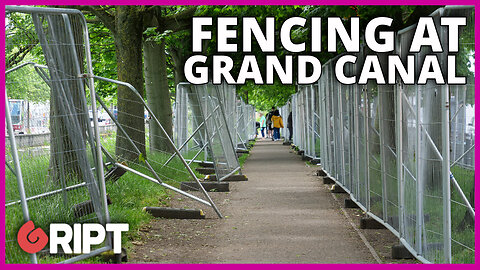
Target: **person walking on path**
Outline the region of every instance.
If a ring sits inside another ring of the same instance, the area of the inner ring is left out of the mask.
[[[265,138],[266,121],[266,119],[265,115],[261,114],[259,115],[261,115],[260,122],[260,126],[262,137],[263,138]]]
[[[284,127],[283,122],[283,120],[278,110],[275,110],[272,117],[273,132],[273,136],[272,140],[275,141],[280,139],[280,128],[282,128]]]
[[[292,142],[293,132],[293,125],[292,112],[290,112],[288,117],[287,120],[287,127],[289,131],[289,142]]]
[[[275,110],[275,107],[272,107],[271,110],[266,116],[267,134],[268,132],[267,138],[272,138],[273,140],[273,133],[272,120],[271,120]]]

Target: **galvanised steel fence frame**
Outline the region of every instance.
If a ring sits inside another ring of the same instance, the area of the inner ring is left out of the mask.
[[[174,135],[177,145],[181,150],[188,147],[196,152],[189,162],[213,162],[217,181],[221,181],[237,172],[241,174],[241,170],[236,153],[236,149],[246,147],[247,140],[254,138],[255,126],[254,107],[236,99],[235,86],[225,84],[217,85],[210,84],[202,85],[192,85],[188,83],[181,83],[177,85],[176,100],[174,110],[175,119],[174,124]],[[201,153],[204,153],[202,158]]]
[[[84,15],[79,10],[50,8],[7,6],[6,11],[13,14],[21,14],[27,23],[31,20],[32,35],[36,35],[39,40],[38,45],[12,42],[6,44],[11,47],[27,45],[39,46],[43,54],[38,60],[46,65],[27,62],[6,71],[6,75],[33,66],[34,70],[31,76],[23,76],[22,82],[6,80],[6,90],[33,82],[32,76],[39,77],[29,90],[42,87],[50,91],[50,144],[45,146],[26,147],[18,149],[11,119],[8,96],[5,95],[7,129],[9,134],[9,143],[6,148],[6,218],[9,222],[6,239],[6,260],[11,263],[26,263],[26,253],[19,249],[14,236],[22,224],[31,219],[39,226],[48,231],[48,225],[53,222],[76,223],[95,222],[105,224],[110,222],[107,199],[105,181],[120,168],[213,208],[221,219],[221,214],[155,115],[135,88],[127,83],[93,75],[88,32]],[[150,134],[150,140],[153,136],[164,140],[166,149],[155,148],[151,143],[147,148],[146,143],[137,136],[132,138],[126,131],[128,127],[120,125],[116,117],[136,117],[128,112],[119,110],[116,116],[96,94],[94,80],[99,80],[127,87],[131,92],[130,101],[136,102],[142,113],[137,121],[145,122],[143,111],[149,112],[149,126],[156,125],[162,132]],[[97,114],[97,101],[108,114],[120,136],[126,143],[117,145],[127,150],[140,158],[126,161],[124,157],[109,153],[106,145],[112,143],[109,138],[101,138]],[[91,252],[87,254],[51,258],[46,260],[64,263],[73,263],[99,254],[112,249],[111,233],[107,233],[107,238]],[[197,183],[206,200],[166,184],[165,180],[179,181],[184,180],[183,175],[192,177]],[[175,153],[177,165],[169,167],[145,156],[139,148],[150,150],[150,154],[166,154]],[[36,254],[30,254],[30,262],[37,263],[38,259]],[[47,250],[42,250],[42,259],[49,254]],[[87,90],[91,99],[89,106],[87,100]],[[109,178],[115,182],[119,177]],[[171,178],[181,175],[181,179]],[[105,175],[104,168],[109,170]],[[14,31],[19,29],[8,29]]]
[[[241,172],[240,166],[229,128],[230,124],[228,122],[234,119],[226,119],[224,104],[220,93],[223,88],[219,89],[221,85],[206,84],[204,85],[197,85],[193,87],[198,99],[199,104],[200,104],[202,117],[205,124],[209,147],[212,154],[217,181],[221,181],[233,174],[239,171]]]
[[[287,142],[289,138],[290,134],[288,129],[287,127],[287,123],[289,115],[291,111],[291,101],[288,102],[283,106],[279,108],[280,115],[282,116],[284,124],[284,128],[280,128],[280,132],[282,138],[283,137],[285,142]]]
[[[247,104],[240,98],[236,100],[237,116],[236,122],[237,144],[237,148],[246,149],[249,141],[255,139],[256,135],[256,129],[255,122],[256,124],[255,113],[255,109],[253,105]]]
[[[110,219],[107,204],[99,129],[96,113],[94,83],[91,77],[86,80],[78,75],[84,73],[93,74],[87,25],[83,15],[79,10],[10,6],[6,6],[6,12],[21,14],[39,40],[38,44],[28,44],[6,43],[10,47],[25,45],[38,46],[43,55],[39,61],[45,61],[46,65],[39,65],[32,62],[27,62],[6,71],[6,75],[33,66],[35,70],[34,76],[38,76],[36,87],[40,87],[38,80],[50,91],[51,98],[50,115],[50,146],[47,151],[34,151],[29,148],[20,155],[12,125],[7,92],[5,96],[7,129],[9,136],[6,151],[6,156],[11,158],[12,167],[8,165],[9,158],[6,159],[6,217],[8,221],[6,241],[6,261],[13,263],[25,263],[25,253],[19,250],[15,239],[8,238],[18,230],[20,225],[31,219],[46,230],[49,222],[83,223],[88,222],[108,223]],[[107,236],[106,241],[94,249],[91,253],[70,257],[64,257],[57,261],[64,263],[72,263],[112,249],[112,238]],[[90,95],[93,118],[90,124],[86,90]],[[30,254],[30,262],[37,263],[39,257],[35,254]],[[10,84],[7,75],[6,90],[16,84]],[[19,205],[23,214],[23,220],[19,214]],[[14,184],[11,178],[17,178]]]
[[[395,85],[378,85],[371,80],[365,85],[342,85],[336,80],[333,70],[339,56],[324,64],[320,80],[316,84],[298,86],[298,92],[291,97],[294,130],[293,143],[309,157],[321,160],[322,169],[350,194],[351,198],[370,216],[383,224],[397,236],[402,244],[416,257],[424,263],[474,262],[474,210],[472,206],[474,181],[474,118],[471,114],[467,120],[466,109],[474,106],[473,74],[467,74],[467,85],[437,85],[431,79],[424,85],[404,85],[399,79]],[[460,52],[468,54],[474,52],[473,31],[468,31],[469,27],[473,27],[474,16],[472,7],[447,6],[432,13],[442,44],[448,44],[446,28],[439,25],[441,16],[462,16],[467,18],[467,26],[461,29]],[[397,32],[397,44],[395,53],[405,60],[413,36],[414,26]],[[364,47],[357,55],[357,63],[345,67],[346,75],[359,77],[365,57],[373,53]],[[447,62],[447,52],[435,53],[445,71]],[[425,47],[414,56],[419,61],[432,51]],[[387,54],[378,54],[382,68],[386,70]]]

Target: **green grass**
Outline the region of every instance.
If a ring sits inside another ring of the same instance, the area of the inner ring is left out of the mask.
[[[129,248],[129,241],[138,237],[138,232],[141,227],[151,221],[153,217],[141,209],[146,206],[168,206],[173,192],[166,189],[157,184],[131,173],[127,172],[116,182],[107,181],[106,186],[107,193],[111,199],[112,203],[109,207],[111,222],[116,223],[129,223],[130,231],[122,239],[123,245]],[[75,218],[72,209],[74,205],[85,201],[89,198],[87,189],[83,187],[66,193],[67,201],[65,201],[62,193],[44,198],[29,201],[28,205],[31,219],[37,227],[42,227],[48,235],[49,224],[55,222],[67,223],[71,224],[80,222],[98,222],[94,213],[80,218]],[[49,170],[49,154],[45,156],[30,157],[26,156],[21,160],[21,164],[25,187],[27,197],[62,188],[58,181],[50,180],[51,170]],[[6,263],[29,263],[29,258],[27,254],[20,250],[16,241],[16,233],[23,223],[23,216],[19,204],[6,208]],[[192,179],[179,158],[175,158],[165,167],[160,166],[168,159],[169,153],[148,153],[147,159],[164,182],[178,188],[179,182]],[[14,201],[19,199],[16,178],[10,170],[6,168],[6,179],[5,190],[6,202]],[[114,133],[103,137],[103,145],[110,153],[114,153]],[[143,161],[129,162],[128,166],[148,175],[153,176],[144,166]],[[39,256],[40,263],[54,263],[66,259],[61,257]],[[73,177],[66,179],[68,185],[81,183]],[[98,262],[99,258],[92,258],[81,262]],[[192,170],[198,165],[192,163]],[[193,156],[193,152],[186,155]]]
[[[475,248],[475,233],[474,228],[471,224],[461,228],[460,224],[463,220],[466,214],[466,208],[463,206],[456,203],[451,203],[452,213],[452,239],[465,245],[473,249]],[[459,166],[454,166],[451,170],[467,199],[469,199],[474,187],[474,171],[463,168]],[[454,242],[452,242],[453,263],[475,263],[475,255],[473,250],[469,250]],[[458,192],[452,188],[451,197],[452,201],[463,202]],[[469,202],[474,206],[472,201]]]
[[[139,230],[154,219],[151,215],[141,210],[146,206],[169,206],[172,197],[175,193],[156,184],[127,171],[117,182],[107,181],[106,186],[107,193],[113,203],[109,205],[110,223],[129,223],[129,231],[122,236],[122,246],[128,249],[132,248],[131,241],[139,238]],[[98,222],[94,213],[79,219],[75,218],[72,209],[73,205],[86,201],[89,197],[85,187],[67,192],[67,202],[65,202],[62,193],[45,198],[29,201],[28,205],[31,218],[37,227],[41,227],[48,234],[49,224],[55,222],[67,223],[71,224],[80,222]],[[21,164],[27,197],[48,191],[60,189],[61,185],[56,181],[49,181],[49,158],[48,153],[46,156],[26,157],[21,160]],[[23,217],[20,205],[6,207],[6,263],[30,263],[28,254],[20,250],[16,241],[16,233],[23,223]],[[168,184],[178,188],[181,181],[189,181],[191,177],[178,157],[174,158],[166,167],[161,166],[169,158],[170,154],[158,152],[147,152],[147,159],[163,181]],[[19,200],[15,175],[6,167],[6,176],[5,193],[7,202]],[[115,134],[111,133],[102,137],[102,144],[110,153],[114,153],[115,141]],[[148,175],[154,177],[145,167],[144,162],[138,160],[133,162],[128,162],[128,166]],[[40,263],[56,263],[68,258],[41,255],[37,257]],[[103,263],[102,257],[92,257],[78,263]],[[249,154],[244,154],[238,159],[242,166]],[[199,166],[192,162],[191,167],[198,178],[203,177],[194,170]],[[192,151],[183,155],[186,159],[192,158],[196,152]],[[79,181],[72,178],[67,180],[68,185],[79,183]]]
[[[240,166],[243,167],[244,164],[246,160],[250,155],[251,154],[243,154],[238,158]],[[253,146],[255,145],[256,141],[256,138],[255,141],[250,141],[248,142],[248,146],[254,147]]]
[[[474,241],[475,237],[473,226],[468,225],[464,227],[459,227],[466,214],[467,208],[452,201],[463,202],[459,193],[451,187],[451,210],[452,242],[452,259],[453,263],[474,263],[475,257],[474,251],[468,249],[462,246],[463,245],[474,249],[475,245]],[[430,231],[441,233],[443,232],[443,214],[442,199],[436,197],[441,197],[441,186],[434,188],[428,186],[425,188],[424,205],[424,210],[425,216],[428,216],[428,220],[425,220],[425,228]],[[370,169],[369,167],[370,180],[371,212],[380,217],[382,216],[383,206],[381,199],[374,193],[382,194],[382,184],[380,166],[375,160],[379,160],[377,155],[376,159],[370,158]],[[467,198],[470,198],[470,191],[473,190],[474,180],[474,171],[457,166],[454,166],[451,170]],[[416,199],[411,192],[406,195],[406,215],[415,217]],[[443,237],[434,233],[426,232],[426,236],[427,243],[443,243]],[[443,261],[443,251],[431,248],[427,255],[427,258],[436,258]],[[397,188],[387,189],[389,199],[398,197]],[[412,226],[406,228],[406,233],[413,236],[415,235],[415,228],[413,223]],[[392,175],[396,175],[396,166],[390,166]],[[412,181],[412,190],[415,191],[415,183]],[[456,241],[462,244],[454,243]]]

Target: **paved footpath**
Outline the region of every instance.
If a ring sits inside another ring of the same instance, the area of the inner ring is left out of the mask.
[[[267,140],[258,140],[245,164],[242,172],[248,177],[249,181],[238,185],[237,190],[230,196],[230,202],[224,212],[230,215],[223,226],[217,228],[218,235],[229,235],[228,241],[218,241],[214,253],[218,255],[216,262],[250,263],[254,262],[261,263],[374,263],[373,257],[335,204],[331,194],[327,191],[318,177],[313,176],[313,169],[308,167],[301,157],[293,153],[291,148],[280,143]]]
[[[232,191],[228,195],[227,199],[219,197],[224,202],[219,204],[225,219],[211,219],[205,221],[208,226],[195,221],[177,221],[159,220],[155,222],[183,222],[175,225],[153,225],[152,233],[167,233],[170,227],[182,228],[188,223],[199,228],[190,230],[208,236],[201,239],[193,240],[193,244],[173,242],[168,248],[157,242],[165,252],[164,256],[167,260],[152,259],[147,261],[165,262],[210,263],[375,263],[374,259],[358,235],[353,229],[319,178],[313,175],[314,168],[308,167],[301,157],[293,153],[291,148],[280,143],[259,139],[251,152],[242,171],[248,178],[248,182],[231,183]],[[201,232],[200,228],[212,227],[211,232]],[[182,252],[181,247],[190,247],[190,252]],[[176,258],[176,254],[184,254]],[[154,254],[160,251],[156,249]]]

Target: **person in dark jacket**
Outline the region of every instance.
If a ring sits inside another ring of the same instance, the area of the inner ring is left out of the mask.
[[[287,127],[289,131],[289,141],[292,141],[293,133],[293,125],[292,112],[290,112],[287,120]]]

